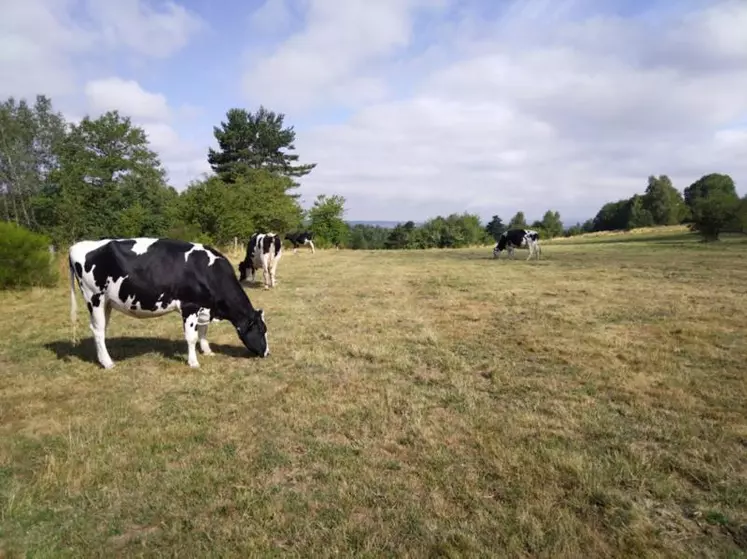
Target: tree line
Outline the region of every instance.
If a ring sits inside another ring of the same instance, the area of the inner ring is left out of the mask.
[[[319,195],[307,212],[300,206],[297,179],[309,173],[316,164],[300,164],[294,151],[295,131],[284,123],[284,116],[261,107],[255,114],[242,109],[229,109],[226,120],[213,128],[219,149],[209,149],[207,156],[213,172],[211,176],[194,180],[180,193],[169,184],[166,172],[158,156],[151,148],[145,131],[115,109],[95,118],[86,115],[79,123],[66,122],[47,96],[38,95],[34,103],[10,97],[0,105],[0,219],[48,237],[54,245],[63,247],[84,238],[143,236],[162,236],[227,245],[237,238],[243,243],[256,231],[271,230],[284,232],[307,226],[319,234],[321,246],[342,242],[344,199],[338,196]]]
[[[285,116],[260,106],[256,113],[233,107],[213,130],[219,148],[208,150],[207,157],[213,174],[193,181],[180,193],[170,183],[158,155],[151,149],[145,131],[116,109],[95,118],[87,116],[77,123],[66,122],[47,96],[38,95],[33,103],[11,97],[0,105],[0,218],[46,237],[61,248],[83,238],[142,236],[165,236],[220,245],[230,244],[237,237],[243,244],[254,231],[270,230],[281,233],[303,228],[315,232],[315,245],[362,249],[455,248],[493,243],[507,228],[532,227],[544,238],[588,232],[685,223],[711,241],[723,231],[747,231],[747,201],[738,197],[731,176],[715,173],[703,176],[680,193],[666,175],[650,176],[644,193],[605,204],[592,219],[565,228],[558,211],[547,210],[541,220],[529,223],[520,210],[505,224],[497,214],[485,225],[477,215],[467,213],[438,216],[418,225],[411,221],[389,228],[358,224],[351,226],[344,220],[346,199],[339,195],[319,195],[307,211],[299,205],[298,179],[312,172],[317,163],[301,163],[295,152],[295,128],[285,125]]]

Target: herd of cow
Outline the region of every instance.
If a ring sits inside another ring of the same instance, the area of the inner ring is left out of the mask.
[[[78,242],[69,248],[71,319],[75,326],[77,314],[75,287],[76,280],[87,306],[98,360],[105,369],[115,366],[105,344],[105,335],[112,308],[135,318],[151,318],[177,311],[181,313],[188,350],[188,365],[199,368],[196,346],[206,355],[212,354],[207,338],[209,322],[228,320],[236,329],[238,336],[251,355],[262,357],[270,355],[263,309],[254,308],[241,283],[248,278],[253,282],[256,271],[262,269],[265,289],[276,286],[276,269],[282,254],[282,241],[279,235],[271,233],[256,233],[249,239],[245,258],[239,265],[239,278],[226,257],[214,248],[198,243],[162,238],[108,239]],[[513,229],[503,233],[492,253],[496,259],[504,249],[512,259],[515,247],[529,249],[529,258],[540,255],[539,236],[535,230]],[[286,234],[296,253],[300,245],[308,245],[315,252],[311,232]]]

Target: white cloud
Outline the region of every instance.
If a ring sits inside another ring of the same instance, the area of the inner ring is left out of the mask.
[[[256,102],[258,93],[282,110],[308,109],[322,100],[328,103],[347,105],[381,99],[389,88],[378,75],[376,64],[407,46],[412,38],[412,21],[418,9],[443,7],[445,2],[438,0],[348,0],[344,3],[333,0],[306,0],[306,27],[285,42],[274,52],[267,57],[254,60],[245,74],[243,82],[244,90],[249,98]],[[269,0],[260,10],[267,10],[276,0]],[[362,65],[369,65],[365,71],[361,71]]]
[[[25,0],[21,2],[3,1],[0,12],[0,96],[32,97],[43,90],[50,95],[63,95],[72,92],[75,87],[75,74],[71,57],[88,49],[94,44],[96,37],[75,22],[68,13],[69,3],[63,0],[56,2],[49,0]]]
[[[110,110],[118,110],[123,114],[138,120],[152,121],[165,120],[170,117],[170,112],[165,95],[147,92],[134,80],[124,80],[117,77],[110,77],[89,82],[85,85],[85,93],[91,110],[97,112],[104,112]]]
[[[358,77],[369,75],[381,81],[382,90],[368,98],[358,93],[352,95],[355,112],[345,123],[299,131],[296,145],[303,160],[319,164],[303,182],[307,200],[324,191],[346,195],[351,219],[404,219],[438,213],[467,210],[509,218],[519,209],[536,219],[548,208],[559,209],[567,219],[591,217],[604,202],[643,192],[648,174],[669,174],[681,189],[707,172],[731,173],[742,193],[747,179],[747,127],[732,128],[747,112],[747,37],[744,33],[747,3],[736,1],[711,3],[707,8],[680,16],[671,13],[637,19],[579,13],[590,4],[568,2],[547,14],[545,0],[516,3],[492,24],[476,24],[469,18],[447,30],[452,50],[439,53],[442,63],[438,68],[430,57],[421,76],[412,64],[411,95],[397,99],[384,97],[399,85],[383,82],[384,71],[367,74],[367,69],[412,40],[412,16],[406,7],[385,4],[389,33],[377,38],[361,32],[349,14],[308,15],[306,28],[255,65],[255,80],[269,86],[268,98],[298,109],[325,104],[330,95],[341,98]],[[353,46],[347,31],[352,27],[359,43]],[[372,16],[368,30],[374,35],[377,19]]]
[[[183,6],[171,1],[164,2],[161,9],[156,8],[154,4],[140,0],[87,0],[88,9],[104,43],[113,48],[123,46],[141,55],[163,58],[170,56],[183,47],[192,35],[202,30],[205,25],[201,18]]]
[[[161,9],[154,8],[152,0],[86,0],[81,7],[76,0],[25,0],[18,2],[2,0],[0,23],[0,95],[30,97],[42,92],[53,97],[77,93],[82,63],[88,66],[103,54],[121,49],[146,57],[164,58],[184,47],[189,38],[205,27],[205,23],[194,13],[173,2],[166,2]]]

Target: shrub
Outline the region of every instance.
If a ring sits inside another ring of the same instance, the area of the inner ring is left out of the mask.
[[[58,277],[57,271],[52,265],[52,259],[49,252],[49,239],[12,223],[0,222],[0,289],[17,289],[35,286],[52,286],[56,284]]]

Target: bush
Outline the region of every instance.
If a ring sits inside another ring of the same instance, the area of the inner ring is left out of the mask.
[[[8,222],[0,222],[0,289],[17,289],[35,286],[52,286],[56,284],[58,277],[57,271],[52,265],[52,260],[49,250],[50,240],[46,237],[32,232],[24,228]]]

